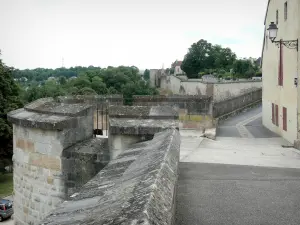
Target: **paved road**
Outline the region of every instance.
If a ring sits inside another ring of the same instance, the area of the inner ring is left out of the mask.
[[[221,125],[216,141],[201,138],[199,134],[181,130],[182,138],[177,197],[176,224],[181,225],[280,225],[300,225],[300,155],[298,150],[291,148],[283,148],[282,145],[288,145],[288,143],[262,126],[261,121],[261,106],[224,121]]]
[[[218,128],[217,133],[219,137],[242,137],[261,138],[265,138],[278,137],[278,135],[272,132],[266,128],[262,126],[262,118],[261,113],[262,109],[261,105],[257,107],[246,111],[233,117],[221,122]],[[247,131],[245,135],[243,132],[243,126]],[[245,120],[245,125],[244,123]],[[249,132],[250,134],[247,133]]]

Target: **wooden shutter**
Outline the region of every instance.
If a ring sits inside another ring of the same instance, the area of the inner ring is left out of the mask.
[[[278,105],[275,105],[275,124],[277,127],[279,123],[277,122],[279,121],[278,118],[279,120],[278,113]]]
[[[279,55],[280,53],[279,58],[279,62],[278,77],[278,84],[279,86],[283,86],[283,51],[282,42],[280,39],[280,49],[279,53],[280,51]]]
[[[283,130],[286,131],[287,131],[287,108],[283,107]]]
[[[275,124],[275,118],[274,114],[275,110],[274,107],[274,103],[272,103],[272,123]]]

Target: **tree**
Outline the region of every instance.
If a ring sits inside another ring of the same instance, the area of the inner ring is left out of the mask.
[[[144,72],[143,76],[146,81],[149,80],[150,80],[150,70],[146,69]]]
[[[19,97],[20,89],[14,81],[12,77],[12,68],[7,67],[0,58],[0,103],[1,101],[0,108],[0,164],[0,168],[5,166],[11,163],[13,151],[12,138],[12,128],[11,124],[7,120],[7,113],[18,108],[22,107],[22,103]],[[0,54],[1,56],[1,51]]]
[[[97,94],[92,88],[88,87],[83,87],[85,88],[80,89],[78,93],[80,95],[96,95]]]
[[[233,65],[233,72],[236,76],[237,77],[245,78],[249,78],[255,75],[255,70],[254,66],[250,60],[244,59],[239,59],[235,61]]]
[[[94,76],[92,79],[92,83],[91,85],[92,89],[96,91],[96,93],[102,95],[102,94],[106,94],[107,92],[106,84],[104,83],[103,83],[101,78],[97,76]]]
[[[193,43],[189,49],[188,53],[186,54],[182,63],[181,68],[187,75],[190,78],[198,78],[198,73],[207,69],[211,70],[218,69],[228,69],[232,65],[236,58],[236,55],[228,48],[223,48],[219,45],[213,45],[205,40],[201,39],[197,43]]]

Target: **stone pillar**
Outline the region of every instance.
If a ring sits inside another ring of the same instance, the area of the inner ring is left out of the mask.
[[[91,106],[80,104],[65,104],[53,102],[53,99],[41,99],[28,105],[21,109],[10,112],[8,118],[13,124],[13,148],[14,153],[13,157],[14,169],[14,216],[15,224],[37,224],[41,220],[62,201],[66,198],[66,192],[65,179],[62,167],[62,151],[78,142],[93,137],[93,112]]]

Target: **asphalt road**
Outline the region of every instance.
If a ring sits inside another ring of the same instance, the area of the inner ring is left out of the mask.
[[[179,225],[261,225],[300,225],[300,169],[286,169],[243,166],[216,164],[186,163],[180,163],[180,167],[179,184],[177,192],[177,205],[176,224]]]
[[[176,225],[300,225],[300,154],[298,150],[291,148],[283,148],[282,145],[287,145],[287,142],[262,126],[261,117],[261,107],[260,106],[223,121],[219,128],[216,141],[201,138],[190,131],[182,131],[182,137],[176,205]]]
[[[259,114],[262,110],[262,106],[260,105],[257,107],[253,108],[246,111],[233,117],[228,118],[227,120],[223,121],[220,123],[217,131],[217,135],[220,137],[242,137],[242,135],[237,128],[237,125],[242,122],[254,116]],[[251,133],[254,138],[265,138],[278,137],[278,135],[272,132],[266,128],[262,126],[262,118],[261,116],[244,125],[245,128]]]

